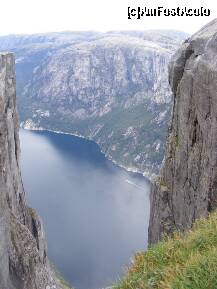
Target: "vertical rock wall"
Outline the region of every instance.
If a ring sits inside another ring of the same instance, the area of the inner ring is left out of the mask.
[[[19,125],[16,107],[16,86],[14,56],[10,53],[1,53],[0,56],[0,289],[36,289],[59,288],[56,283],[54,275],[50,267],[47,257],[47,249],[41,222],[35,211],[27,206],[25,201],[25,197],[20,170],[20,160]]]
[[[151,198],[151,213],[149,231],[149,243],[155,243],[161,239],[163,234],[171,234],[175,229],[184,230],[190,228],[196,219],[207,215],[209,211],[216,209],[217,205],[217,20],[214,20],[199,31],[183,44],[180,50],[176,53],[171,62],[169,67],[170,73],[169,78],[174,98],[174,103],[172,120],[169,132],[165,161],[160,175],[152,187]]]

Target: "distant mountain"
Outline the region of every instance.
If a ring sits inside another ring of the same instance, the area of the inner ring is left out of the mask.
[[[170,117],[171,105],[171,93],[168,83],[168,74],[167,67],[171,56],[187,35],[183,32],[154,30],[155,31],[112,31],[107,33],[89,32],[67,32],[32,35],[16,35],[0,37],[0,50],[11,49],[16,55],[18,107],[22,124],[25,128],[41,128],[81,135],[94,140],[99,144],[103,152],[119,164],[132,169],[141,171],[149,177],[158,172],[164,155],[164,145],[167,133],[167,124]]]

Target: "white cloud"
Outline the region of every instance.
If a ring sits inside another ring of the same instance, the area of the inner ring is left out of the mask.
[[[191,33],[196,32],[202,26],[217,16],[217,6],[214,0],[201,1],[195,0],[188,1],[184,0],[147,0],[145,1],[139,0],[65,0],[9,0],[7,1],[2,1],[0,7],[1,11],[0,24],[0,35],[15,33],[31,33],[70,30],[99,30],[99,31],[136,29],[140,30],[161,28],[182,30]],[[168,7],[186,6],[192,8],[205,7],[210,8],[212,13],[210,17],[151,17],[140,20],[127,20],[127,6],[148,6],[149,7],[162,6]]]

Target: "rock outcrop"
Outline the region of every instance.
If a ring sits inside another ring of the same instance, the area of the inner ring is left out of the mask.
[[[163,234],[171,234],[175,229],[182,230],[190,228],[197,218],[204,217],[211,211],[217,208],[217,20],[214,20],[185,42],[172,59],[169,70],[169,79],[174,98],[174,103],[172,121],[170,128],[166,152],[165,162],[160,175],[152,187],[151,200],[151,211],[149,233],[149,242],[154,243],[161,239]]]
[[[26,205],[25,196],[21,177],[20,166],[19,124],[16,106],[16,99],[15,66],[13,53],[1,53],[0,56],[0,289],[37,289],[60,288],[56,283],[54,274],[50,267],[47,255],[47,250],[42,225],[37,213]]]

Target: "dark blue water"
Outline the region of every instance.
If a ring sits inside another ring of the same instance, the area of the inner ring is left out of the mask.
[[[43,219],[49,250],[49,256],[62,274],[76,289],[93,289],[100,288],[110,285],[122,275],[133,254],[140,249],[144,250],[147,244],[147,231],[149,212],[149,185],[143,177],[129,173],[108,161],[100,151],[99,147],[93,142],[76,137],[48,132],[33,132],[21,130],[20,132],[22,155],[22,164],[24,184],[28,201],[30,205],[37,209]]]

